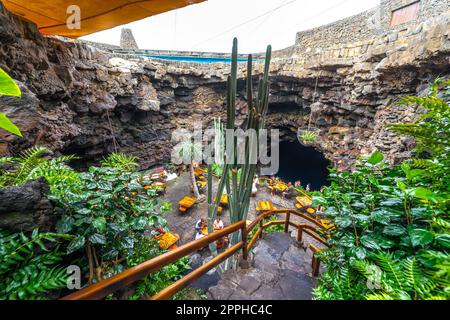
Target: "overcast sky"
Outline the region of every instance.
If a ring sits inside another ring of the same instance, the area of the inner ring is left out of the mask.
[[[263,52],[267,44],[272,44],[275,50],[284,48],[294,44],[296,32],[329,23],[361,12],[379,5],[380,0],[210,0],[205,2],[165,13],[84,37],[84,39],[118,45],[120,41],[120,31],[123,26],[131,29],[140,48],[149,49],[156,49],[192,51],[227,52],[231,50],[232,38],[236,36],[239,40],[239,53]]]

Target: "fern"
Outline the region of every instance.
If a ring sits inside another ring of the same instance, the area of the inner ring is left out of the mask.
[[[67,235],[51,233],[40,233],[35,229],[31,236],[27,236],[23,233],[12,234],[0,229],[0,299],[44,299],[49,291],[61,288],[65,286],[67,281],[67,274],[66,269],[58,265],[62,260],[64,253],[58,249],[58,244],[62,241],[71,239],[73,237]]]
[[[16,186],[22,184],[31,179],[36,179],[42,177],[46,179],[50,186],[52,193],[57,194],[61,194],[70,185],[79,182],[79,174],[65,164],[68,162],[77,158],[73,156],[63,156],[49,160],[44,156],[50,151],[43,147],[34,147],[25,151],[17,157],[11,158],[1,158],[0,164],[10,164],[12,168],[1,172],[0,179],[0,187]]]
[[[401,266],[393,257],[393,254],[389,253],[380,253],[375,256],[376,264],[386,273],[387,277],[390,281],[393,286],[394,290],[403,290],[407,288],[407,283],[404,277]]]
[[[136,157],[127,155],[123,153],[112,153],[101,161],[102,166],[107,167],[109,167],[119,169],[127,171],[132,171],[137,168],[138,165]]]

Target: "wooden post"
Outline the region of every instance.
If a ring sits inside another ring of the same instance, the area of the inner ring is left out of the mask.
[[[313,277],[317,277],[319,274],[320,266],[320,262],[318,258],[316,256],[315,258],[315,253],[313,253],[312,264],[312,273]]]
[[[287,233],[289,232],[290,220],[290,215],[289,211],[286,215],[286,219],[284,232]]]
[[[248,255],[247,244],[247,237],[248,237],[246,225],[245,224],[241,230],[241,233],[243,245],[243,259],[246,260],[247,260]]]
[[[263,225],[263,220],[262,218],[259,224],[259,228],[261,231],[259,236],[261,240],[263,237],[263,228],[264,230]]]
[[[300,243],[302,243],[302,239],[303,229],[300,225],[298,228],[297,241]]]

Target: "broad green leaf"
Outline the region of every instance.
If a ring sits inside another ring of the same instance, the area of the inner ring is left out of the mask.
[[[12,123],[11,120],[9,120],[7,116],[0,112],[0,128],[1,128],[7,131],[20,137],[22,137],[22,133],[21,132],[17,127],[17,126]]]
[[[74,221],[74,220],[72,217],[65,215],[57,222],[56,226],[57,232],[62,233],[67,233],[71,231],[73,227]]]
[[[351,225],[352,223],[352,221],[350,217],[342,216],[337,216],[334,221],[337,226],[341,228],[345,228]]]
[[[376,150],[369,158],[367,161],[369,164],[374,165],[378,164],[384,160],[384,156],[383,155],[380,151]]]
[[[376,239],[373,238],[369,235],[365,235],[360,238],[360,240],[361,244],[365,247],[369,249],[375,250],[379,250],[380,248],[379,244],[378,244]]]
[[[16,83],[4,70],[0,68],[0,95],[14,96],[19,97],[21,96],[21,92],[20,89]]]
[[[433,241],[434,237],[434,233],[424,229],[411,229],[409,230],[409,234],[411,241],[411,242],[414,247],[419,246],[424,246],[429,244]]]
[[[434,193],[430,190],[422,187],[417,187],[419,188],[414,189],[414,193],[413,193],[416,198],[429,201],[435,198],[435,197]]]
[[[406,232],[406,228],[400,225],[389,225],[384,228],[383,233],[387,235],[394,236],[400,236],[405,234]]]
[[[367,250],[364,248],[360,246],[350,249],[350,250],[358,259],[362,260],[366,258],[367,254]]]
[[[440,234],[435,237],[435,238],[438,244],[439,244],[445,247],[446,248],[450,248],[450,235],[446,234]]]
[[[84,244],[85,244],[85,240],[84,236],[78,236],[78,237],[71,241],[68,246],[67,249],[67,254],[70,254],[82,248],[83,248]]]
[[[90,242],[94,244],[105,244],[106,242],[106,237],[103,235],[96,233],[89,237]]]
[[[102,233],[106,230],[106,224],[107,222],[105,218],[101,217],[94,219],[93,224],[94,228],[98,231]]]
[[[351,234],[346,234],[340,239],[339,244],[345,247],[354,247],[355,239],[355,237]]]

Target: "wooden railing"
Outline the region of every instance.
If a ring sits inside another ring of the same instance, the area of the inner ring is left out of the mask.
[[[284,232],[289,232],[289,227],[293,227],[297,229],[297,241],[301,243],[303,240],[303,233],[307,234],[325,246],[329,247],[327,241],[323,236],[327,230],[321,223],[306,214],[308,207],[304,207],[300,211],[287,209],[275,210],[266,212],[258,216],[247,228],[247,234],[250,234],[258,226],[257,230],[248,243],[243,253],[244,259],[247,258],[248,253],[258,238],[262,238],[264,229],[274,225],[285,225]],[[284,220],[271,221],[264,224],[264,220],[272,216],[280,214],[285,214],[286,216]],[[313,225],[297,223],[291,221],[291,215],[294,215],[303,219],[311,223]],[[317,273],[312,275],[317,276]]]
[[[99,300],[144,278],[148,275],[174,262],[195,252],[224,237],[240,231],[242,236],[240,242],[232,246],[209,261],[150,298],[152,300],[159,300],[168,299],[176,293],[242,249],[242,253],[243,259],[247,259],[248,254],[258,238],[262,238],[263,230],[273,225],[285,225],[285,232],[288,232],[290,226],[295,227],[298,231],[297,240],[301,242],[304,233],[306,233],[327,247],[326,241],[321,235],[325,230],[321,224],[306,214],[295,210],[275,210],[261,214],[261,215],[247,227],[245,221],[241,221],[193,242],[188,243],[162,255],[131,268],[123,272],[73,293],[62,298],[62,300]],[[314,226],[292,222],[290,218],[292,214],[311,222]],[[264,220],[274,215],[286,214],[285,220],[273,221],[264,224]],[[318,272],[319,264],[318,260],[313,257],[312,268],[317,271],[314,275],[316,276]],[[258,229],[251,239],[247,244],[248,233],[250,234],[257,225]],[[318,248],[309,246],[313,251]],[[301,209],[306,211],[306,207]]]
[[[152,273],[176,261],[197,251],[222,238],[240,230],[244,234],[246,234],[246,223],[241,221],[193,242],[188,243],[173,250],[129,269],[123,272],[73,293],[62,298],[62,300],[97,300],[102,299],[108,295],[132,284]],[[169,298],[175,293],[186,286],[199,277],[238,251],[246,245],[246,235],[239,243],[223,252],[207,263],[198,268],[156,295],[151,299],[165,299]]]

